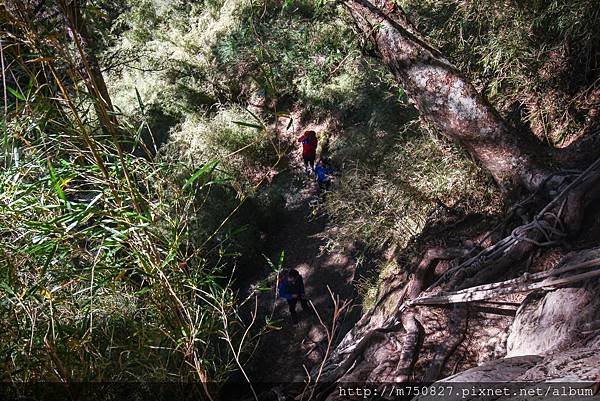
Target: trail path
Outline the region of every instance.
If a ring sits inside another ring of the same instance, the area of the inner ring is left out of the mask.
[[[304,279],[306,295],[311,300],[324,323],[330,326],[332,318],[333,304],[328,288],[342,299],[352,299],[356,295],[352,285],[355,267],[351,246],[340,252],[323,251],[324,240],[321,235],[326,227],[326,217],[315,217],[309,203],[318,197],[318,188],[313,179],[305,176],[300,160],[294,158],[290,163],[290,170],[275,178],[284,187],[285,209],[278,224],[278,230],[270,235],[269,256],[275,265],[278,261],[281,250],[285,252],[283,268],[298,270]],[[305,367],[309,370],[321,362],[327,346],[326,330],[320,323],[314,312],[301,310],[300,304],[296,305],[300,322],[295,325],[292,323],[286,301],[278,300],[274,303],[274,291],[257,294],[259,324],[272,313],[280,329],[272,331],[262,336],[259,347],[247,367],[247,372],[253,382],[285,383],[302,382],[306,379]],[[248,284],[245,290],[249,294],[253,285],[268,278],[272,271],[266,265]],[[341,334],[349,329],[356,311],[347,315],[342,321]],[[268,285],[274,288],[275,284],[272,275]]]

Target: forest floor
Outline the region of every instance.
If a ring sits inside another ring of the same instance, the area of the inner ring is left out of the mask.
[[[253,383],[302,383],[307,377],[307,372],[322,362],[327,348],[327,332],[331,327],[334,305],[331,294],[350,300],[356,298],[356,292],[352,284],[356,266],[353,247],[350,243],[342,249],[331,250],[325,249],[326,241],[323,236],[327,223],[327,217],[321,214],[314,204],[323,201],[324,193],[320,192],[313,176],[306,175],[299,156],[300,150],[296,147],[290,156],[287,169],[276,176],[272,184],[282,188],[286,206],[278,214],[277,229],[269,234],[266,254],[275,266],[283,250],[284,254],[282,268],[295,269],[303,276],[306,295],[316,310],[302,311],[301,304],[297,305],[299,321],[296,325],[291,320],[286,301],[282,299],[275,300],[276,277],[267,262],[253,277],[243,278],[239,289],[248,297],[257,286],[270,287],[270,291],[255,291],[255,298],[249,302],[248,310],[256,308],[257,326],[264,325],[265,319],[272,316],[274,329],[262,335],[258,346],[246,367],[246,372]],[[354,308],[343,317],[335,337],[337,339],[348,331],[359,317],[361,308]]]
[[[321,318],[308,311],[303,312],[297,304],[300,322],[293,325],[285,300],[275,300],[276,275],[266,261],[250,276],[239,281],[242,296],[256,295],[246,307],[245,321],[255,309],[256,327],[263,327],[268,319],[272,329],[260,337],[260,342],[245,366],[245,372],[257,391],[272,389],[275,382],[286,386],[294,382],[300,390],[311,370],[319,366],[327,351],[327,331],[331,326],[334,305],[329,291],[343,299],[352,299],[356,302],[351,312],[345,316],[334,341],[334,346],[351,329],[360,316],[361,310],[353,283],[357,268],[355,257],[357,251],[351,243],[340,249],[330,249],[327,244],[328,217],[315,214],[314,201],[323,202],[314,178],[305,175],[300,157],[300,150],[296,146],[290,154],[284,169],[270,183],[280,189],[286,202],[267,237],[268,246],[263,251],[276,266],[282,250],[284,254],[282,268],[298,270],[304,279],[306,293]],[[439,376],[444,377],[501,358],[506,354],[506,340],[517,309],[495,311],[488,307],[478,308],[476,304],[468,310],[463,334],[455,349],[451,352]],[[448,343],[452,336],[447,318],[440,310],[426,309],[419,319],[428,323],[420,360],[415,367],[416,377],[421,377],[440,349],[440,345]],[[539,252],[524,265],[520,264],[514,268],[534,272],[551,268],[564,253],[565,249],[558,248]],[[496,300],[514,305],[521,304],[523,296]],[[468,225],[460,235],[472,239],[476,226]],[[391,346],[387,360],[393,360],[400,352]],[[523,272],[512,271],[502,279],[507,279]],[[249,392],[240,386],[236,390],[248,397]],[[246,379],[240,376],[234,380],[241,384]],[[256,291],[255,288],[271,288],[267,291]],[[583,233],[591,229],[586,222]],[[599,227],[596,219],[590,226]],[[221,399],[241,399],[229,396]],[[395,281],[391,287],[399,287]]]

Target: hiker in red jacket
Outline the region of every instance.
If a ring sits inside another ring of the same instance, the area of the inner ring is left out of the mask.
[[[315,131],[310,130],[305,132],[297,141],[302,143],[302,152],[305,170],[308,175],[314,168],[314,166],[318,141]],[[310,164],[310,171],[308,168]]]

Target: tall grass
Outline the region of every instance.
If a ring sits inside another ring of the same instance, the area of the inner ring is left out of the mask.
[[[7,91],[3,104],[2,136],[4,168],[0,174],[0,322],[3,332],[0,338],[1,380],[34,380],[67,381],[223,380],[244,349],[236,334],[245,328],[236,316],[236,300],[229,276],[236,263],[230,251],[234,229],[223,222],[203,218],[214,210],[235,209],[236,193],[216,170],[218,162],[205,162],[192,172],[178,163],[153,159],[149,144],[141,140],[141,134],[149,128],[144,120],[137,126],[110,110],[105,101],[99,101],[87,67],[82,68],[71,45],[38,29],[32,20],[11,19],[11,14],[3,8],[2,43],[3,82]],[[100,128],[114,122],[110,133]],[[223,193],[233,194],[222,202]]]

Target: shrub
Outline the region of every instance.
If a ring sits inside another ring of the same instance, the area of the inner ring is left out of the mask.
[[[253,236],[244,239],[243,221],[234,218],[234,211],[245,208],[240,202],[241,192],[228,182],[226,173],[217,169],[218,163],[209,158],[193,167],[167,158],[153,158],[143,150],[143,157],[134,154],[146,145],[139,137],[149,123],[142,102],[137,102],[141,112],[130,119],[120,114],[120,125],[100,127],[99,116],[90,110],[92,104],[102,104],[85,88],[63,78],[77,76],[70,53],[57,51],[59,44],[28,28],[29,21],[19,20],[9,27],[13,44],[3,53],[14,77],[2,131],[4,168],[0,173],[0,318],[5,335],[0,338],[2,381],[122,381],[223,380],[241,355],[238,331],[245,329],[237,314],[238,304],[228,276]],[[137,127],[131,121],[142,121]]]

